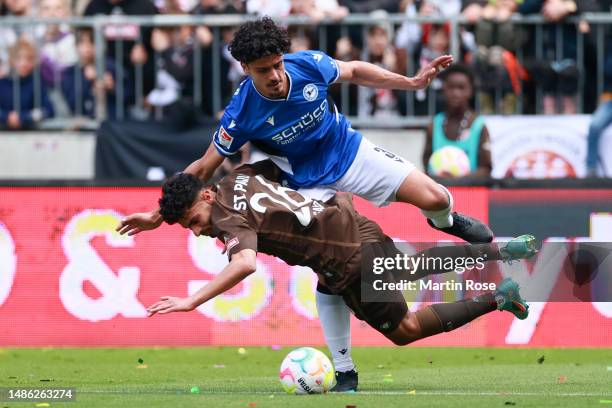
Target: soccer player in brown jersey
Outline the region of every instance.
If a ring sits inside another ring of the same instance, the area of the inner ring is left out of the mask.
[[[383,302],[362,300],[362,279],[373,256],[393,257],[401,253],[376,223],[359,214],[353,207],[350,194],[337,194],[325,203],[305,198],[295,191],[272,181],[278,179],[279,171],[269,160],[254,164],[241,166],[215,186],[204,186],[203,182],[193,175],[181,173],[172,177],[164,183],[159,203],[161,216],[169,224],[179,223],[183,227],[189,229],[197,236],[204,235],[218,238],[224,243],[230,262],[214,279],[191,296],[184,298],[165,296],[148,308],[149,315],[192,310],[233,287],[256,270],[256,253],[261,252],[278,257],[289,264],[307,266],[317,273],[320,280],[333,292],[342,296],[345,302],[358,318],[365,321],[397,345],[405,345],[420,339],[457,328],[487,313],[497,310],[507,310],[522,320],[528,316],[528,307],[518,292],[518,285],[507,277],[496,289],[472,299],[431,305],[410,313],[400,291],[388,292],[389,299]],[[462,254],[487,254],[486,260],[511,260],[530,257],[535,253],[533,236],[523,236],[500,248],[495,243],[467,245],[460,248]],[[411,279],[418,280],[432,272],[417,272]],[[449,254],[457,250],[450,248],[431,248]],[[450,272],[451,269],[434,271],[438,273]]]

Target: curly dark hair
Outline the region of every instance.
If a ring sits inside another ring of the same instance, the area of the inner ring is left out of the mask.
[[[290,39],[287,31],[275,24],[271,18],[267,17],[260,19],[247,22],[240,26],[229,46],[230,53],[235,59],[243,63],[247,64],[260,58],[272,55],[282,55],[289,52],[290,46]]]
[[[178,173],[165,181],[162,187],[162,196],[158,201],[160,208],[160,213],[164,221],[170,224],[176,223],[191,207],[195,202],[198,194],[204,187],[204,183],[194,175],[186,173]]]
[[[440,73],[439,77],[442,81],[446,81],[451,75],[456,74],[461,74],[467,77],[468,81],[473,89],[475,85],[475,77],[472,69],[468,66],[464,64],[454,64],[449,67]]]

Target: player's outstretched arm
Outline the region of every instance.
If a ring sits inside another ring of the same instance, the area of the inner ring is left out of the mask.
[[[221,294],[230,289],[243,280],[256,270],[256,252],[251,249],[244,249],[233,255],[229,264],[211,281],[191,296],[184,298],[165,296],[161,297],[161,300],[147,308],[148,316],[152,316],[157,313],[162,314],[184,311],[191,311],[207,301]]]
[[[122,234],[134,235],[143,231],[155,229],[161,225],[163,220],[157,208],[149,212],[131,214],[123,219],[115,230]],[[209,180],[216,169],[223,162],[224,158],[214,147],[212,142],[205,154],[199,159],[190,164],[184,171],[194,175],[205,181]]]
[[[350,82],[364,86],[381,89],[412,90],[416,90],[426,88],[431,82],[443,69],[448,67],[453,61],[452,55],[444,55],[437,58],[423,68],[413,77],[408,77],[389,71],[371,63],[360,61],[348,61],[350,62],[336,61],[340,72],[338,81],[345,82]]]
[[[199,159],[191,163],[184,171],[186,173],[192,174],[204,181],[208,181],[212,176],[217,168],[223,163],[225,157],[220,154],[214,146],[212,142],[203,156]]]

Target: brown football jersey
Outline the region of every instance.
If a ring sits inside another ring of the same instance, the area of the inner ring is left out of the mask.
[[[213,235],[223,241],[229,257],[244,249],[251,249],[278,257],[290,265],[299,265],[311,267],[332,291],[338,292],[359,277],[361,262],[361,245],[365,242],[380,242],[386,238],[378,225],[357,213],[353,206],[351,194],[339,193],[325,203],[305,198],[297,192],[278,183],[280,171],[270,160],[250,165],[243,165],[221,180],[217,187],[217,195],[212,207],[211,221],[213,229]]]

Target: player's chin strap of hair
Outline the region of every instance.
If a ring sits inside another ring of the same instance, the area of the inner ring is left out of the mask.
[[[440,187],[446,194],[449,200],[449,204],[447,208],[440,210],[420,210],[427,218],[435,220],[437,218],[445,218],[449,215],[452,210],[454,201],[452,195],[448,189],[442,185],[438,184]]]

